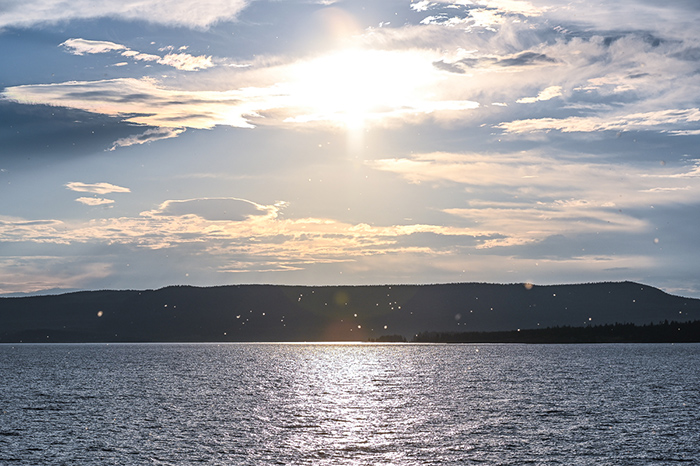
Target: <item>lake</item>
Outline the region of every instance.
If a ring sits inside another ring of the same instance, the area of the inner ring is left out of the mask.
[[[700,344],[521,345],[317,344],[1,344],[0,353],[0,465],[270,465],[449,465],[637,465],[700,464]]]

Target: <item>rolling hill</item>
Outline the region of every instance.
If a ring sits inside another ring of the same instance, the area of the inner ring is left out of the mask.
[[[304,341],[364,340],[390,334],[402,335],[410,339],[420,332],[478,332],[621,323],[646,324],[667,320],[683,322],[700,319],[700,300],[670,295],[654,287],[632,282],[541,286],[473,283],[422,285],[342,286],[314,286],[242,285],[210,287],[172,286],[156,290],[88,291],[46,296],[0,298],[0,342],[127,342]]]

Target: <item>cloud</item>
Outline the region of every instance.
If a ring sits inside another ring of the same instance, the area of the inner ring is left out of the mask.
[[[520,103],[533,103],[539,101],[546,101],[562,95],[562,86],[550,86],[545,89],[539,93],[537,97],[528,97],[519,99],[515,102]]]
[[[697,175],[697,164],[670,167],[666,165],[605,162],[580,154],[573,160],[563,154],[559,157],[546,156],[534,151],[509,154],[465,154],[443,153],[417,154],[408,158],[376,160],[365,162],[373,168],[394,173],[415,184],[427,184],[435,189],[445,189],[446,184],[462,185],[465,195],[453,198],[457,206],[441,208],[443,212],[466,220],[480,228],[489,239],[480,243],[477,248],[501,247],[535,243],[557,234],[567,235],[571,238],[578,235],[611,232],[627,234],[639,234],[651,229],[651,223],[632,214],[634,210],[682,204],[695,205],[700,191],[700,179]]]
[[[514,56],[497,59],[494,63],[499,66],[531,66],[537,64],[548,64],[555,63],[558,61],[550,57],[545,54],[528,51],[519,53]]]
[[[444,58],[433,63],[436,68],[453,73],[464,74],[469,70],[476,69],[480,70],[489,69],[493,69],[499,67],[524,67],[547,66],[558,64],[559,61],[544,54],[530,51],[526,51],[513,55],[502,56],[486,55],[477,55],[473,52],[466,53],[466,57],[453,62],[448,62]]]
[[[113,204],[115,201],[110,199],[98,198],[81,197],[76,199],[76,201],[84,204],[90,206],[96,206]]]
[[[159,64],[171,66],[179,70],[188,71],[193,71],[210,68],[214,66],[211,56],[194,56],[184,53],[179,53],[177,54],[169,54],[157,60]]]
[[[431,183],[436,186],[446,183],[464,185],[473,190],[477,188],[504,190],[535,202],[555,202],[561,205],[574,206],[573,200],[579,199],[577,206],[623,207],[627,208],[666,203],[694,203],[696,192],[700,191],[700,162],[692,161],[688,164],[677,164],[673,167],[656,163],[649,164],[602,161],[593,156],[579,154],[572,160],[568,154],[544,155],[537,151],[512,153],[472,154],[439,153],[415,154],[408,158],[385,159],[366,161],[367,165],[375,169],[394,173],[413,183]],[[644,195],[639,193],[657,194],[663,192],[668,196]]]
[[[573,237],[585,234],[598,234],[602,232],[613,232],[631,234],[642,232],[650,229],[650,224],[646,221],[622,214],[608,206],[580,200],[570,203],[560,201],[533,204],[527,203],[475,203],[476,207],[444,209],[444,212],[478,223],[480,227],[491,233],[495,237],[481,244],[476,248],[507,247],[538,242],[555,235],[565,235]]]
[[[113,43],[114,42],[89,40],[78,38],[69,39],[60,44],[60,46],[65,47],[71,53],[75,55],[92,54],[106,53],[106,52],[123,50],[127,49],[124,45]]]
[[[273,92],[269,90],[248,89],[237,91],[188,91],[163,88],[154,79],[121,78],[109,80],[82,82],[77,81],[46,85],[30,85],[9,87],[4,90],[2,96],[11,101],[27,104],[41,103],[71,108],[123,118],[127,122],[164,128],[190,128],[207,129],[219,125],[249,128],[254,127],[247,119],[272,106],[266,99]]]
[[[249,5],[249,0],[204,0],[191,4],[175,0],[157,0],[145,2],[140,0],[73,0],[68,3],[62,0],[27,0],[22,2],[6,2],[0,12],[0,27],[15,26],[25,27],[43,23],[53,23],[78,19],[88,19],[104,17],[112,17],[127,20],[147,21],[153,23],[196,28],[206,28],[218,22],[235,20],[239,13]]]
[[[118,51],[122,51],[119,55],[139,61],[154,61],[163,65],[172,67],[182,71],[195,71],[210,68],[215,66],[211,56],[195,56],[185,53],[169,53],[162,57],[158,55],[148,54],[133,50],[123,45],[105,41],[97,41],[77,38],[67,40],[60,45],[67,49],[71,53],[76,55],[91,54],[97,54]],[[121,66],[127,63],[118,63],[113,66]],[[180,47],[184,50],[188,47]]]
[[[469,126],[482,115],[494,115],[495,108],[481,105],[492,101],[505,104],[544,102],[535,117],[517,106],[503,107],[492,126],[512,135],[555,130],[566,132],[593,132],[607,129],[649,129],[669,131],[692,131],[697,128],[674,127],[670,117],[658,125],[635,117],[696,106],[687,96],[700,94],[700,87],[688,62],[691,40],[661,41],[649,38],[661,36],[654,30],[616,31],[611,41],[609,31],[596,29],[599,17],[592,14],[584,33],[572,34],[551,22],[563,11],[580,11],[579,3],[569,7],[533,2],[479,2],[474,3],[452,2],[412,3],[412,8],[442,19],[423,24],[388,28],[371,28],[348,39],[351,46],[333,53],[292,58],[260,56],[248,69],[221,66],[208,72],[207,81],[180,76],[167,82],[148,77],[8,87],[3,92],[4,97],[17,103],[63,106],[123,118],[125,122],[169,130],[120,139],[112,148],[176,136],[183,128],[208,129],[220,125],[248,128],[258,125],[351,127],[414,124],[428,120],[444,125]],[[114,53],[135,60],[149,61],[187,71],[210,69],[222,60],[185,53],[184,48],[162,47],[163,56],[144,53],[110,42],[69,39],[63,46],[79,53]],[[489,33],[473,33],[443,24],[449,17],[471,22],[478,11],[501,18]],[[678,79],[662,79],[670,73]]]
[[[80,289],[85,283],[98,278],[105,278],[111,274],[112,268],[110,264],[99,260],[91,263],[86,263],[77,258],[51,255],[32,256],[0,256],[0,293],[28,293],[51,290]]]
[[[622,115],[598,116],[590,117],[546,118],[519,120],[502,123],[496,126],[503,129],[509,133],[529,133],[541,131],[557,130],[563,132],[623,131],[653,129],[660,130],[666,130],[687,124],[700,122],[700,109],[695,108],[687,109],[671,109]]]
[[[160,205],[158,209],[142,213],[146,216],[178,216],[195,215],[209,221],[244,221],[256,216],[266,216],[272,218],[276,218],[280,209],[285,203],[269,206],[264,206],[241,198],[198,198],[185,200],[169,200]]]
[[[90,183],[75,182],[71,182],[64,185],[70,190],[77,192],[87,192],[102,195],[112,193],[126,193],[131,192],[129,188],[122,187],[108,183],[103,182],[88,184]]]
[[[12,102],[66,107],[123,118],[125,122],[154,127],[178,129],[185,128],[208,129],[218,125],[253,128],[253,121],[270,125],[312,124],[345,126],[359,120],[375,124],[413,122],[428,118],[459,119],[463,112],[479,108],[479,102],[460,98],[459,93],[452,94],[449,86],[437,87],[445,78],[432,65],[433,52],[398,52],[359,50],[319,56],[261,69],[257,68],[249,71],[230,71],[224,74],[227,79],[233,76],[240,81],[255,79],[261,83],[259,87],[248,86],[225,91],[205,90],[184,90],[164,87],[159,81],[151,78],[124,78],[95,81],[72,81],[61,83],[7,87],[1,95]],[[174,132],[150,132],[141,136],[153,141],[160,135],[172,138]],[[135,144],[139,137],[123,139],[112,147]],[[201,57],[188,65],[185,61],[176,66],[195,67]]]
[[[140,134],[130,136],[116,140],[110,150],[114,150],[119,147],[126,147],[134,145],[138,145],[152,142],[165,139],[173,138],[184,132],[186,128],[153,128],[147,130]]]
[[[411,224],[378,226],[361,223],[353,224],[326,218],[309,218],[286,219],[280,213],[287,203],[281,202],[270,205],[258,204],[244,199],[230,198],[207,199],[167,200],[154,210],[142,212],[138,217],[103,218],[80,222],[65,222],[54,220],[31,222],[20,219],[0,218],[0,241],[11,243],[26,243],[71,245],[92,244],[120,245],[151,250],[170,248],[174,250],[193,247],[199,248],[202,255],[223,259],[244,256],[248,262],[255,262],[268,269],[272,261],[280,264],[322,261],[336,262],[375,255],[406,253],[448,253],[450,248],[443,245],[432,247],[429,241],[417,244],[410,239],[418,235],[428,235],[452,240],[455,245],[462,243],[465,237],[475,242],[488,240],[478,229],[425,224]]]
[[[139,61],[158,61],[162,59],[159,55],[149,54],[136,51],[129,49],[121,53],[122,56],[133,59]]]

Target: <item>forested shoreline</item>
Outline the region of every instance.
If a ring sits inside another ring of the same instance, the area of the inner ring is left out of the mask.
[[[629,323],[621,323],[585,326],[581,327],[561,326],[533,329],[522,329],[506,331],[486,332],[433,332],[429,331],[417,333],[411,341],[419,343],[667,343],[700,342],[700,320],[688,322],[666,321],[657,324],[637,325]]]

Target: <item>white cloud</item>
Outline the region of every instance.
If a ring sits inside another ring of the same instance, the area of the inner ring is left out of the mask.
[[[148,143],[155,141],[177,137],[180,134],[185,131],[185,128],[153,128],[147,130],[140,134],[130,136],[116,140],[110,150],[114,150],[119,147],[126,147],[134,145],[138,145]]]
[[[161,57],[158,55],[144,53],[132,50],[129,49],[121,53],[122,56],[133,59],[139,61],[156,61],[161,60]]]
[[[519,120],[502,123],[496,126],[510,133],[528,133],[542,131],[556,130],[564,132],[590,132],[611,130],[622,131],[651,129],[662,130],[700,121],[700,109],[696,108],[688,109],[668,109],[641,113],[625,114],[618,114],[588,117],[546,118]]]
[[[75,19],[84,19],[106,17],[113,17],[129,20],[148,21],[154,23],[200,28],[205,28],[217,22],[235,20],[237,16],[248,4],[249,0],[203,0],[193,3],[176,0],[155,0],[145,2],[141,0],[74,0],[67,2],[60,0],[26,0],[21,2],[5,2],[0,13],[0,28],[7,26],[29,26],[40,23],[53,23]]]
[[[107,115],[124,117],[124,121],[150,126],[157,126],[163,128],[190,128],[207,129],[219,125],[249,128],[254,127],[247,119],[270,107],[269,96],[275,91],[254,88],[237,91],[183,91],[161,87],[157,81],[147,78],[141,79],[124,78],[120,79],[86,82],[70,82],[47,85],[31,85],[6,88],[3,92],[4,97],[13,101],[30,104],[39,103],[74,108]]]
[[[75,38],[69,39],[59,45],[66,48],[71,53],[76,55],[105,53],[111,51],[125,50],[127,48],[123,45],[114,43],[113,42],[88,40],[79,38]]]
[[[539,101],[546,101],[562,95],[562,86],[549,86],[539,93],[537,97],[527,97],[519,99],[515,102],[520,103],[533,103]]]
[[[411,9],[418,12],[426,11],[435,3],[428,1],[430,0],[420,0],[418,1],[412,1],[411,4]]]
[[[70,190],[77,192],[87,192],[102,195],[112,193],[126,193],[131,192],[129,188],[119,186],[104,182],[94,183],[71,182],[64,185]]]
[[[160,64],[172,67],[182,71],[195,71],[210,68],[214,66],[211,56],[195,56],[185,53],[169,53],[162,57],[161,56],[139,52],[131,49],[123,45],[105,41],[97,41],[77,38],[67,40],[60,45],[66,48],[71,53],[76,55],[91,54],[97,54],[118,51],[122,51],[119,55],[139,61],[155,61]],[[188,46],[183,46],[178,50],[186,50]],[[171,46],[164,49],[170,50],[174,48]],[[120,63],[113,66],[120,66],[126,63]]]
[[[76,201],[84,204],[90,206],[96,206],[113,204],[115,201],[110,199],[100,198],[92,197],[94,198],[86,197],[81,197],[76,199]]]
[[[413,224],[381,226],[340,222],[329,218],[309,218],[287,219],[279,215],[285,205],[284,201],[266,206],[242,199],[210,199],[169,200],[163,203],[156,209],[143,212],[137,217],[108,218],[77,222],[45,221],[30,222],[19,219],[0,220],[0,241],[71,245],[88,244],[116,244],[149,249],[176,248],[197,245],[213,257],[232,257],[243,254],[252,261],[268,266],[271,261],[282,263],[305,261],[346,261],[355,257],[401,253],[441,253],[441,248],[434,249],[429,243],[420,245],[404,244],[414,234],[429,234],[449,238],[468,238],[476,242],[483,233],[478,229],[426,224]],[[215,210],[222,206],[234,210],[228,214]]]
[[[179,70],[188,71],[193,71],[210,68],[214,66],[211,56],[194,56],[184,53],[180,53],[176,54],[169,54],[157,60],[159,64],[171,66]]]

